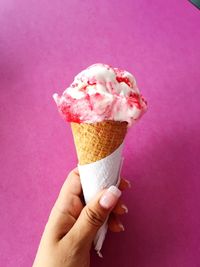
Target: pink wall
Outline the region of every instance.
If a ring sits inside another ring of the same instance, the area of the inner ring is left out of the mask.
[[[55,1],[43,0],[38,1],[28,0],[1,0],[0,5],[0,164],[0,267],[26,267],[32,264],[44,225],[61,186],[67,174],[76,164],[76,156],[69,126],[60,117],[52,98],[54,92],[61,93],[79,71],[93,63],[102,62],[126,69],[135,74],[139,87],[149,103],[149,111],[143,118],[128,134],[124,151],[125,161],[123,169],[123,176],[131,180],[133,184],[132,190],[123,197],[129,208],[129,213],[123,220],[126,230],[123,234],[109,234],[103,249],[104,259],[100,259],[93,254],[91,267],[109,266],[122,267],[195,267],[200,265],[200,204],[199,183],[200,163],[199,159],[200,143],[200,128],[199,124],[200,108],[199,102],[200,94],[200,11],[187,1],[161,0],[127,1],[59,0]]]

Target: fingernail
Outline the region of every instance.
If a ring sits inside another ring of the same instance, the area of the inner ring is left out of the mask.
[[[121,223],[117,225],[120,227],[121,231],[125,231],[125,229],[124,227]]]
[[[123,212],[128,213],[128,210],[127,205],[126,207],[123,203],[121,206],[121,208],[125,211]]]
[[[118,200],[121,195],[121,191],[116,187],[114,186],[112,186],[108,188],[106,192],[101,196],[103,197],[101,197],[99,202],[102,207],[106,209],[110,209],[114,207],[116,204]]]
[[[131,182],[130,181],[125,179],[126,182],[129,188],[131,188]]]

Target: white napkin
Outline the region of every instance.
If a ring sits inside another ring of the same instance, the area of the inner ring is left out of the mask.
[[[106,157],[102,159],[92,163],[83,165],[78,165],[79,172],[85,201],[87,203],[100,191],[105,188],[109,188],[112,184],[118,186],[120,179],[120,173],[123,160],[121,155],[122,151],[123,144],[121,144],[118,149],[116,149],[113,153]],[[100,257],[102,257],[100,251],[102,247],[107,231],[107,220],[99,230],[94,240],[95,249]]]

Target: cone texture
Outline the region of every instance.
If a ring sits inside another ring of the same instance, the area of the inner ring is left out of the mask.
[[[125,137],[127,130],[127,122],[107,121],[102,122],[92,123],[93,124],[85,123],[71,123],[72,130],[77,153],[79,164],[82,165],[90,163],[97,161],[106,157],[115,151],[122,143]]]

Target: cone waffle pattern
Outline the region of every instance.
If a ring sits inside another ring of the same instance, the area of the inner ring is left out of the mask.
[[[79,164],[82,165],[90,163],[97,161],[106,157],[115,151],[122,143],[125,137],[127,130],[127,122],[109,121],[102,121],[104,122],[92,123],[93,124],[85,123],[71,123],[71,126],[74,138]]]

